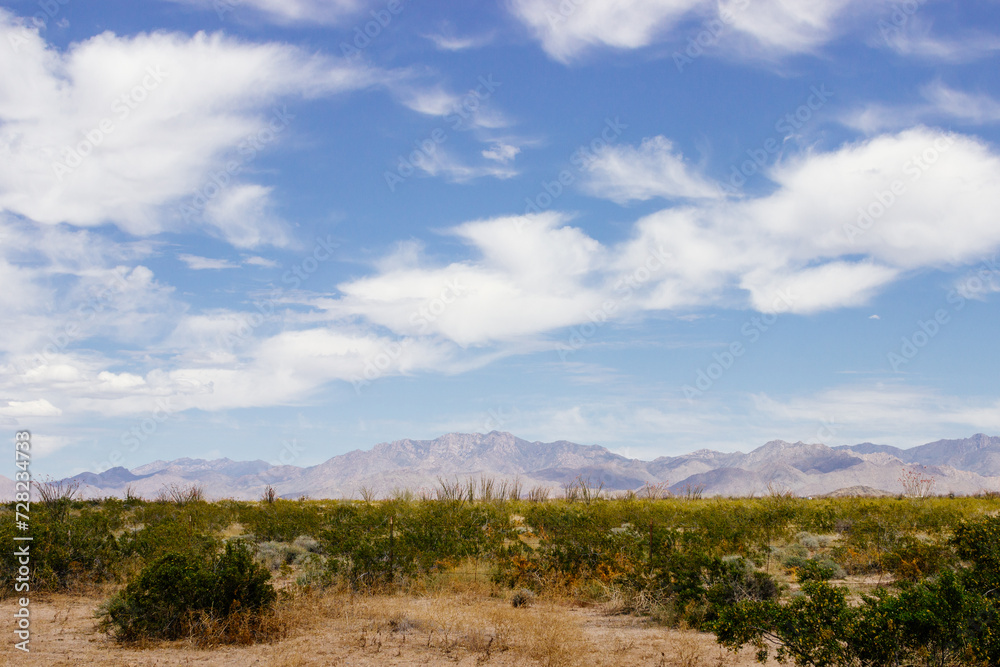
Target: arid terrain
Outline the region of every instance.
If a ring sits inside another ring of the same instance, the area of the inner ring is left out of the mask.
[[[242,647],[224,646],[200,647],[189,641],[159,642],[137,647],[122,647],[98,631],[94,615],[103,595],[50,595],[33,600],[31,656],[16,652],[11,644],[4,649],[2,664],[60,666],[203,665],[291,667],[301,665],[542,665],[586,665],[599,666],[640,665],[680,667],[746,667],[757,664],[749,650],[738,655],[721,648],[710,634],[664,628],[630,615],[613,615],[601,606],[584,607],[565,602],[540,600],[529,607],[513,608],[509,601],[473,590],[411,596],[353,596],[331,593],[287,602],[281,613],[289,619],[289,636],[275,643]],[[8,599],[0,607],[0,613],[10,619],[15,601]]]

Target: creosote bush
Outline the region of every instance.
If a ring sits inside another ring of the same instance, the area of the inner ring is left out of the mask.
[[[215,641],[244,643],[265,638],[278,632],[270,613],[277,596],[269,581],[270,573],[256,561],[251,547],[243,541],[230,541],[220,556],[209,558],[192,551],[166,553],[150,563],[121,591],[106,604],[101,613],[101,628],[119,641],[128,642],[149,639],[176,639],[190,636]]]

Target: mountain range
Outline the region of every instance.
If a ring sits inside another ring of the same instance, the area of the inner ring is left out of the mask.
[[[185,458],[151,463],[129,470],[119,466],[99,473],[83,473],[61,481],[66,484],[78,483],[83,497],[123,496],[126,492],[152,499],[165,488],[201,486],[207,498],[258,499],[269,485],[283,498],[357,498],[363,491],[381,498],[401,489],[434,491],[441,481],[451,482],[484,477],[499,480],[519,480],[525,493],[533,487],[548,488],[553,496],[562,494],[564,486],[581,479],[610,491],[638,490],[649,482],[681,495],[693,490],[704,495],[743,496],[762,495],[776,490],[801,496],[894,494],[904,492],[903,479],[908,473],[933,480],[932,494],[969,494],[1000,490],[1000,438],[979,434],[963,439],[938,441],[907,449],[869,443],[831,447],[826,445],[772,441],[748,453],[705,450],[647,461],[624,457],[598,445],[581,445],[566,441],[532,443],[505,432],[494,431],[486,434],[450,433],[433,440],[403,440],[379,444],[367,451],[355,450],[313,466],[273,465],[263,461],[206,460]],[[0,476],[0,497],[13,498],[13,482]]]

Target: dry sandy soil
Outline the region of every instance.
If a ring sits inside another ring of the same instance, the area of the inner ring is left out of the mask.
[[[11,620],[4,621],[6,646],[0,648],[0,664],[60,666],[93,665],[214,665],[291,667],[301,665],[341,665],[372,666],[395,665],[598,666],[643,665],[670,667],[747,667],[757,664],[749,650],[737,655],[719,647],[711,635],[661,628],[635,616],[609,615],[599,607],[579,607],[563,602],[539,600],[529,607],[513,608],[508,601],[477,592],[454,592],[419,596],[351,596],[344,594],[324,594],[286,603],[281,613],[289,622],[288,637],[270,644],[249,646],[200,648],[190,641],[163,642],[144,647],[124,647],[113,642],[97,630],[94,614],[103,596],[56,595],[32,600],[32,636],[30,656],[14,649]],[[0,616],[12,619],[14,600],[0,603]]]

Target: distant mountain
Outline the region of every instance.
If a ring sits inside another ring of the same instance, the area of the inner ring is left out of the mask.
[[[78,484],[86,497],[123,496],[127,490],[150,499],[166,487],[201,485],[209,498],[258,499],[269,484],[283,497],[344,498],[357,497],[363,488],[383,497],[398,489],[433,490],[441,480],[452,481],[483,477],[520,481],[524,492],[535,486],[549,488],[556,496],[564,486],[581,477],[612,492],[641,488],[646,482],[667,485],[675,494],[696,490],[705,495],[749,496],[779,491],[811,496],[827,494],[849,495],[903,492],[902,472],[913,469],[935,480],[934,493],[974,494],[985,490],[1000,490],[1000,438],[978,434],[966,439],[937,441],[909,449],[866,443],[845,447],[774,440],[748,453],[701,450],[689,454],[646,461],[624,457],[598,445],[581,445],[566,441],[546,443],[525,441],[509,433],[493,431],[487,434],[448,434],[433,440],[401,440],[343,454],[311,467],[272,466],[264,461],[203,460],[187,458],[149,463],[129,471],[119,467],[99,473],[83,473],[64,481]],[[14,483],[0,476],[0,497],[12,497]]]

